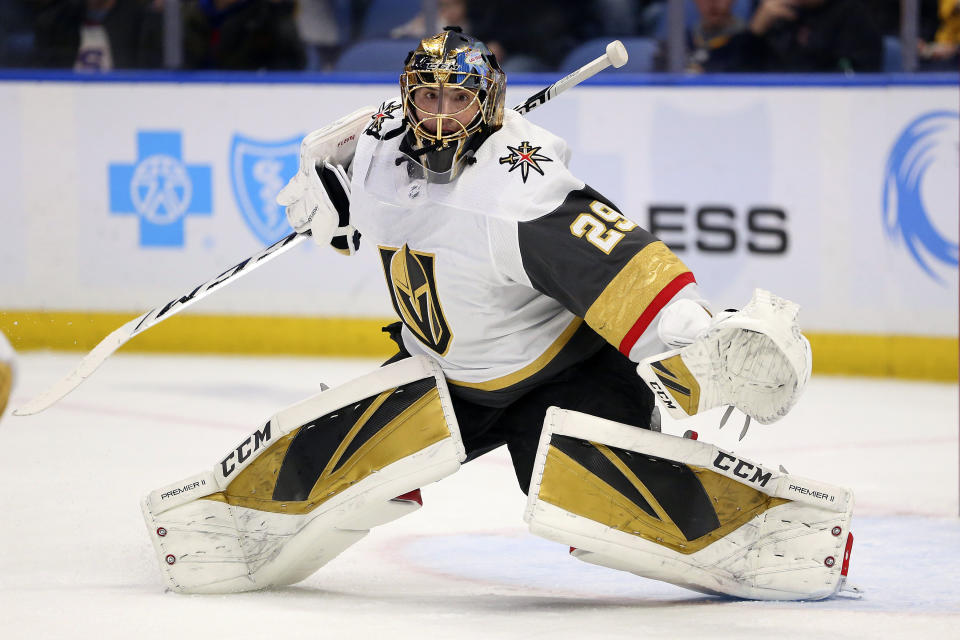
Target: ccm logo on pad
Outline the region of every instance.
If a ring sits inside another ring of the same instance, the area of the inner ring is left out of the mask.
[[[224,478],[228,477],[236,468],[237,464],[243,464],[254,452],[258,451],[260,447],[271,439],[271,422],[268,422],[261,431],[257,431],[245,440],[233,451],[221,461],[221,470]]]
[[[667,408],[676,409],[677,405],[674,403],[670,394],[665,391],[661,385],[654,381],[648,381],[648,384],[655,393],[661,400]]]
[[[730,471],[736,476],[765,487],[767,482],[771,479],[772,472],[764,472],[762,468],[728,454],[721,450],[713,462],[713,466],[721,470]],[[750,470],[754,471],[751,477]]]

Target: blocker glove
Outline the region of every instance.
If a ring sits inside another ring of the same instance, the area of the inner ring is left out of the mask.
[[[324,162],[313,167],[303,167],[276,196],[277,203],[286,207],[286,216],[291,227],[298,233],[310,233],[317,244],[327,245],[335,235],[343,235],[343,229],[349,226],[350,181],[343,166]]]

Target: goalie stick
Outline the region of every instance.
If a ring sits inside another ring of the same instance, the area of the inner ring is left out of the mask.
[[[83,358],[79,365],[63,379],[13,412],[17,416],[30,415],[40,412],[56,403],[90,376],[110,355],[135,336],[179,312],[224,286],[294,247],[306,238],[306,234],[292,233],[279,241],[225,271],[211,280],[198,286],[188,293],[151,310],[114,330]]]
[[[610,66],[621,68],[628,61],[628,55],[624,46],[618,39],[608,44],[604,55],[599,57],[569,74],[563,78],[530,97],[522,104],[514,107],[514,111],[525,114],[555,97],[559,94],[593,76]]]
[[[186,295],[178,297],[128,322],[112,332],[81,360],[80,364],[62,380],[14,411],[14,415],[22,416],[36,414],[50,407],[64,397],[83,382],[111,355],[123,345],[137,335],[163,321],[276,257],[288,251],[302,242],[310,233],[298,234],[294,232],[259,253],[244,260],[209,281],[198,286]],[[621,67],[627,62],[628,55],[622,43],[618,40],[607,44],[606,53],[533,95],[513,109],[522,114],[527,113],[610,66]]]

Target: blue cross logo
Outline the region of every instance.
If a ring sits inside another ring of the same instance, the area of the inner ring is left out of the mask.
[[[186,165],[182,159],[182,137],[179,131],[139,131],[137,135],[137,158],[134,164],[110,163],[109,168],[110,211],[114,215],[137,215],[140,219],[140,245],[146,247],[182,247],[184,243],[184,219],[186,215],[212,215],[211,165]]]

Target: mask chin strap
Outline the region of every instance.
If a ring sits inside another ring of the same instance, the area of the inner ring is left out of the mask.
[[[423,147],[419,149],[412,149],[410,155],[418,160],[422,156],[433,151],[438,151],[444,147],[444,145],[441,141],[437,140],[432,144],[428,146]]]
[[[396,157],[395,164],[397,166],[410,159],[420,162],[420,157],[432,151],[436,151],[441,149],[442,145],[440,141],[437,141],[431,145],[423,147],[419,149],[413,149],[411,145],[407,145],[407,149],[403,149],[403,144],[400,149],[404,152],[405,156]]]
[[[462,162],[468,166],[476,163],[475,154],[484,141],[495,132],[488,124],[483,123],[475,133],[468,137],[461,152]],[[410,159],[416,160],[422,164],[421,158],[429,153],[439,151],[446,148],[441,141],[436,141],[429,145],[414,150],[409,143],[409,139],[405,139],[400,148],[408,157],[399,157],[394,161],[397,166]]]

